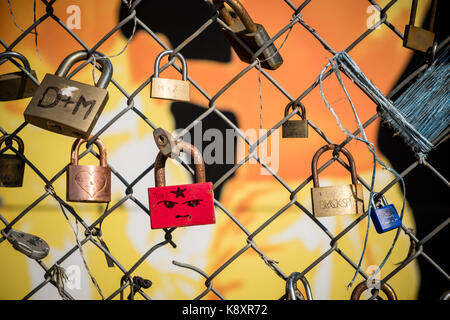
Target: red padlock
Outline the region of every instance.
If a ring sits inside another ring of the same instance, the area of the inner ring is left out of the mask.
[[[179,142],[180,150],[189,154],[194,162],[196,183],[192,184],[169,186],[165,186],[165,164],[168,157],[161,152],[158,153],[154,166],[155,174],[155,187],[148,189],[149,197],[151,228],[154,229],[211,224],[215,224],[215,217],[213,191],[211,182],[206,182],[204,161],[200,152],[195,146],[185,142]]]

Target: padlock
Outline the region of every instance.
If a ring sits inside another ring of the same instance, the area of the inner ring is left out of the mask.
[[[430,30],[426,30],[422,28],[414,26],[417,8],[418,0],[413,0],[411,9],[410,18],[409,24],[405,26],[405,30],[403,40],[403,46],[410,49],[426,53],[429,48],[433,46],[435,35],[433,32],[434,19],[436,14],[437,0],[433,0],[432,7],[432,17],[430,25]]]
[[[190,101],[190,83],[187,79],[187,65],[185,60],[183,56],[179,53],[176,54],[176,57],[178,57],[182,63],[182,80],[159,78],[159,67],[161,59],[165,56],[173,53],[173,50],[167,50],[159,54],[155,62],[154,75],[151,82],[151,98],[165,99],[169,100],[180,101]]]
[[[106,149],[103,143],[100,139],[96,139],[94,143],[98,147],[100,154],[100,166],[94,165],[78,165],[79,149],[82,143],[87,142],[87,140],[81,139],[76,139],[72,147],[71,154],[71,163],[67,168],[67,176],[66,193],[67,201],[76,202],[110,202],[111,198],[111,170],[107,164],[107,156]]]
[[[286,300],[313,300],[311,289],[309,283],[304,275],[303,275],[298,272],[293,272],[288,278],[286,282],[286,295],[285,293]],[[301,280],[305,289],[306,295],[306,299],[305,297],[298,288],[296,282],[297,284],[298,280]]]
[[[189,154],[194,162],[196,183],[192,184],[169,186],[165,186],[165,165],[167,158],[160,150],[157,156],[154,167],[155,173],[155,187],[148,188],[151,226],[152,229],[192,226],[196,225],[215,224],[215,219],[214,202],[212,186],[212,182],[206,182],[204,161],[200,152],[196,147],[188,143],[181,141],[179,146],[181,151]]]
[[[344,185],[321,187],[319,185],[317,166],[318,159],[321,154],[328,150],[335,150],[339,147],[333,143],[322,147],[315,154],[312,161],[312,168],[313,188],[311,188],[313,211],[315,217],[319,217],[360,214],[364,212],[363,192],[362,185],[358,183],[357,178],[356,167],[352,156],[350,152],[344,148],[342,148],[338,151],[345,155],[349,163],[351,175],[352,184],[348,185]]]
[[[8,154],[2,153],[0,156],[0,187],[21,187],[23,183],[24,172],[25,166],[25,161],[16,154]],[[19,153],[24,154],[24,144],[21,138],[17,136],[13,136],[12,140],[17,142],[18,148]],[[0,138],[0,149],[2,149],[2,144],[6,140],[5,136]]]
[[[12,244],[14,249],[24,254],[32,259],[40,260],[44,258],[49,254],[50,248],[46,241],[37,236],[16,230],[11,229],[5,234],[3,230],[2,233],[6,238]]]
[[[368,284],[367,286],[367,281],[362,281],[364,282],[359,283],[354,289],[351,295],[351,300],[359,300],[363,292],[369,289]],[[390,300],[397,300],[397,297],[393,288],[388,285],[387,283],[383,283],[380,288],[386,295],[389,301]]]
[[[86,51],[78,51],[71,54],[65,58],[56,71],[55,75],[47,73],[24,113],[25,121],[39,127],[54,132],[69,136],[86,139],[92,131],[108,100],[108,92],[106,88],[111,80],[113,68],[111,63],[107,58],[103,57],[95,61],[102,67],[102,73],[95,87],[90,85],[71,80],[65,78],[73,65],[81,60],[86,60],[90,57]],[[102,56],[99,52],[95,54]]]
[[[306,111],[304,105],[298,102],[298,104],[301,108],[301,120],[288,120],[283,123],[282,128],[282,138],[308,138],[308,124],[306,116]],[[286,106],[284,115],[285,117],[289,114],[289,110],[291,107],[294,109],[293,103],[290,103]]]
[[[231,35],[226,28],[221,28],[230,44],[242,62],[252,63],[252,57],[259,49],[263,47],[266,42],[271,40],[271,39],[264,27],[260,24],[254,23],[254,22],[242,4],[237,0],[229,0],[225,2],[233,9],[238,18],[233,18],[230,13],[224,5],[225,0],[214,0],[214,4],[219,5],[219,16],[233,32]],[[275,70],[281,66],[283,62],[283,60],[273,42],[268,47],[264,49],[258,57],[261,63],[261,67],[270,70]],[[238,37],[252,52],[250,53],[234,38],[233,34]]]
[[[402,223],[400,218],[394,205],[392,204],[388,204],[384,196],[382,195],[378,197],[374,196],[373,207],[371,211],[371,218],[377,232],[382,233],[401,227]]]
[[[8,101],[26,98],[33,96],[36,91],[38,87],[33,81],[26,73],[22,71],[16,72],[0,75],[0,101]],[[36,79],[36,72],[32,70],[28,61],[21,53],[8,51],[0,54],[0,61],[7,58],[15,58],[21,61],[25,70],[26,70]]]

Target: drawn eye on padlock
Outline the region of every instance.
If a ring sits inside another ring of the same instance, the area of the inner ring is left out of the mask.
[[[67,176],[66,193],[67,201],[76,202],[97,202],[99,203],[111,201],[111,170],[107,164],[107,158],[106,149],[103,143],[100,139],[96,139],[94,143],[98,147],[100,154],[100,166],[96,165],[78,165],[79,151],[81,144],[87,142],[87,140],[81,139],[76,139],[72,146],[71,155],[71,163],[67,168]]]
[[[66,79],[69,71],[77,62],[89,59],[89,54],[85,51],[78,51],[71,54],[64,59],[58,68],[55,75],[47,73],[24,113],[25,121],[39,127],[54,132],[69,136],[85,139],[89,137],[96,123],[108,100],[109,95],[106,89],[112,77],[113,68],[111,62],[99,52],[94,53],[102,58],[95,61],[101,66],[102,72],[95,86],[88,85],[77,81]]]
[[[306,109],[302,103],[298,102],[297,104],[301,107],[301,120],[291,120],[291,118],[283,123],[282,128],[282,138],[308,138],[308,124],[306,116]],[[285,109],[284,116],[286,117],[289,113],[290,108],[295,109],[293,103],[289,103]]]
[[[0,156],[0,187],[22,187],[25,167],[25,162],[22,158],[15,154],[8,154],[2,153]],[[15,135],[12,139],[14,141],[18,144],[18,152],[24,155],[24,144],[21,138]],[[6,137],[4,136],[0,138],[0,151],[2,148],[3,142],[6,142]]]
[[[230,44],[242,62],[252,63],[252,56],[271,39],[264,27],[260,24],[255,23],[250,16],[243,5],[237,0],[214,0],[214,4],[219,5],[219,16],[233,32],[232,34],[224,28],[221,28]],[[261,67],[270,70],[275,70],[283,64],[283,60],[273,42],[269,46],[264,49],[258,57],[261,62]],[[228,10],[224,5],[225,1],[233,10],[237,17],[238,18],[233,18]],[[250,53],[234,38],[233,34],[238,37],[252,52]]]
[[[160,150],[156,158],[154,167],[155,173],[155,187],[148,189],[149,197],[151,228],[154,229],[211,224],[215,223],[214,199],[213,196],[212,183],[206,181],[204,161],[200,152],[196,147],[186,142],[182,141],[178,143],[179,150],[186,153],[191,156],[195,169],[195,177],[196,183],[182,185],[166,186],[165,179],[165,165],[168,155],[164,155]],[[155,140],[160,139],[156,135]]]
[[[314,216],[319,217],[334,216],[354,214],[360,214],[364,212],[363,190],[362,185],[358,183],[357,179],[356,166],[353,158],[350,152],[344,148],[342,148],[338,151],[345,155],[349,163],[351,176],[352,184],[348,185],[340,185],[336,186],[320,187],[319,182],[317,165],[319,157],[326,151],[331,150],[335,150],[339,147],[333,143],[322,147],[315,154],[312,161],[312,169],[313,187],[311,190],[313,210]]]
[[[368,287],[367,281],[363,281],[356,286],[352,292],[350,300],[360,300],[362,293],[371,288]],[[380,288],[381,291],[385,293],[389,301],[390,300],[397,300],[397,297],[395,292],[392,287],[388,284],[387,283],[383,283]],[[371,289],[374,290],[378,290],[376,289]]]
[[[430,25],[430,31],[419,27],[414,26],[415,22],[416,14],[417,10],[418,0],[412,0],[412,5],[410,15],[410,19],[409,24],[405,26],[405,29],[403,41],[403,46],[410,49],[426,53],[429,48],[433,46],[434,39],[435,35],[433,32],[434,22],[436,14],[437,6],[437,0],[433,0],[432,5],[431,3],[432,9]]]
[[[157,57],[155,63],[154,74],[151,83],[151,98],[166,99],[166,100],[183,101],[185,102],[190,101],[190,83],[187,79],[187,65],[185,60],[183,56],[179,53],[176,54],[176,57],[181,61],[182,65],[182,80],[162,78],[159,78],[159,68],[161,59],[165,56],[173,53],[173,50],[168,50],[160,53]]]
[[[38,87],[34,81],[23,71],[19,71],[6,74],[0,75],[0,101],[8,101],[21,99],[26,98],[33,96],[36,91]],[[17,52],[8,51],[0,54],[0,62],[4,59],[10,58],[14,58],[20,60],[25,70],[29,72],[34,78],[37,78],[36,73],[33,69],[32,71],[28,61],[23,55]]]
[[[385,195],[374,194],[372,203],[373,207],[371,211],[371,218],[375,228],[378,233],[383,233],[401,227],[402,222],[394,205],[392,204],[388,204],[384,196]]]

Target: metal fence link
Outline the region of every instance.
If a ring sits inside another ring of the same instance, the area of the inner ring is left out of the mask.
[[[191,75],[186,78],[208,103],[208,108],[192,122],[174,135],[176,139],[183,139],[190,130],[213,114],[224,121],[235,132],[236,138],[247,146],[246,155],[213,184],[214,191],[244,165],[254,160],[269,173],[290,196],[281,207],[274,211],[270,218],[251,229],[242,222],[218,200],[214,200],[216,212],[238,228],[245,238],[239,250],[234,252],[209,274],[195,266],[173,260],[173,265],[193,271],[205,278],[204,292],[196,292],[192,299],[200,299],[212,292],[211,298],[227,299],[213,284],[216,277],[248,251],[253,251],[267,267],[273,275],[290,284],[290,292],[279,298],[295,297],[292,285],[293,273],[284,271],[282,265],[258,246],[257,236],[270,225],[277,223],[279,217],[288,210],[296,210],[305,214],[308,218],[329,241],[329,248],[303,269],[295,272],[296,278],[307,282],[308,273],[332,254],[337,254],[365,280],[371,276],[358,267],[358,258],[350,257],[340,245],[339,240],[359,224],[367,221],[369,211],[365,212],[342,230],[339,234],[335,234],[309,211],[298,195],[312,180],[312,176],[307,177],[303,182],[293,187],[283,180],[256,151],[277,130],[292,117],[301,112],[297,104],[320,86],[319,80],[311,79],[312,83],[303,92],[289,93],[271,73],[262,68],[261,63],[257,58],[264,49],[273,43],[289,42],[289,32],[298,28],[308,32],[319,42],[326,54],[334,56],[338,51],[322,36],[308,22],[304,10],[314,4],[315,0],[306,0],[296,5],[290,0],[278,0],[273,5],[287,6],[292,9],[292,18],[257,52],[253,52],[236,35],[230,34],[252,54],[252,61],[230,79],[216,92],[207,92]],[[114,180],[123,184],[124,192],[121,199],[104,208],[99,216],[93,221],[86,220],[77,210],[56,193],[54,186],[66,171],[66,165],[53,176],[47,176],[39,165],[22,153],[9,142],[0,151],[0,155],[9,150],[26,162],[27,170],[32,170],[43,182],[42,194],[36,199],[27,199],[30,203],[9,222],[0,211],[1,229],[0,245],[10,245],[7,240],[8,232],[36,207],[45,202],[51,202],[58,205],[70,226],[77,229],[73,247],[62,255],[53,265],[48,266],[40,260],[35,260],[42,270],[42,282],[25,295],[23,299],[30,299],[47,284],[53,285],[64,299],[75,299],[65,290],[63,273],[60,266],[73,255],[85,249],[97,250],[105,257],[109,264],[116,267],[123,275],[115,291],[101,291],[102,284],[96,282],[92,274],[92,279],[102,298],[109,299],[128,296],[130,300],[138,295],[145,299],[151,299],[150,284],[135,276],[146,277],[137,270],[147,258],[156,255],[163,247],[182,248],[184,244],[175,238],[176,228],[164,229],[160,241],[151,247],[131,266],[122,265],[119,258],[110,251],[102,237],[102,224],[121,207],[132,204],[145,215],[151,215],[147,206],[134,195],[135,187],[147,176],[153,174],[154,162],[150,164],[132,180],[123,175],[120,169],[109,164]],[[253,69],[257,72],[294,107],[255,142],[228,118],[225,113],[217,108],[216,102],[231,87]],[[36,28],[46,20],[51,20],[80,46],[90,54],[95,52],[122,27],[129,24],[133,30],[124,48],[117,55],[126,51],[138,28],[160,46],[162,51],[172,49],[136,15],[141,1],[121,1],[128,9],[128,15],[91,47],[82,40],[55,14],[54,7],[57,0],[41,0],[47,10],[30,25],[24,26],[21,35],[9,44],[0,38],[4,52],[11,51],[28,35],[36,32]],[[111,83],[125,99],[126,105],[100,128],[96,131],[86,145],[86,150],[80,154],[80,159],[89,155],[100,158],[99,154],[92,148],[94,141],[118,121],[131,114],[135,115],[153,131],[160,126],[157,119],[139,109],[137,96],[152,80],[153,74],[139,86],[131,89],[122,87],[120,77],[113,75]],[[426,243],[438,234],[443,235],[450,219],[443,221],[433,221],[433,231],[419,239],[408,225],[402,225],[397,235],[411,242],[410,250],[404,260],[398,263],[397,267],[388,274],[384,274],[379,284],[383,285],[413,261],[421,257],[434,266],[435,270],[449,280],[448,265],[437,264],[427,252]],[[230,29],[219,17],[212,2],[206,1],[211,9],[211,16],[193,33],[176,46],[167,61],[161,63],[160,72],[172,67],[182,75],[183,69],[175,63],[176,55],[209,28],[214,25]],[[379,26],[384,25],[398,38],[403,39],[403,34],[389,20],[389,13],[398,0],[392,0],[382,8],[376,1],[368,0],[366,5],[372,5],[380,11],[380,20],[354,39],[344,51],[349,54]],[[445,174],[439,171],[424,158],[418,158],[377,192],[382,195],[389,191],[403,179],[419,168],[426,168],[446,186],[450,186]],[[338,144],[339,151],[354,140],[350,136],[340,141],[333,141],[321,125],[308,119],[308,126],[323,139],[323,144]],[[425,63],[390,92],[394,95],[408,85],[416,75],[426,69],[429,64]],[[2,137],[9,141],[20,133],[27,125],[26,121],[10,132],[2,127],[0,119],[0,130]],[[85,67],[101,69],[95,61],[102,58],[91,56],[95,58],[85,61],[69,74],[69,79]],[[319,173],[335,162],[350,172],[348,164],[335,154],[318,169]],[[365,129],[373,125],[378,118],[377,112],[361,125]],[[371,191],[371,183],[358,175],[358,180],[367,191]],[[176,158],[189,173],[194,173],[188,162],[181,158]],[[27,70],[11,59],[35,84],[39,83]],[[329,67],[322,76],[322,82],[333,75],[333,70]],[[48,36],[39,32],[37,39],[41,41]],[[308,284],[307,297],[314,296]],[[359,128],[351,133],[356,136],[362,132]],[[2,259],[0,264],[9,264]],[[111,55],[111,62],[117,67]],[[377,291],[371,298],[377,297]],[[284,47],[279,47],[281,54]]]

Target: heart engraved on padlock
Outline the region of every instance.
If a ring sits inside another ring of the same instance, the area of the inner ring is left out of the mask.
[[[214,0],[214,4],[218,5],[219,16],[227,25],[232,30],[232,34],[226,29],[222,27],[225,36],[241,61],[248,63],[253,63],[253,55],[263,47],[271,39],[264,27],[260,24],[255,23],[250,16],[243,5],[237,0]],[[270,70],[277,70],[283,63],[283,59],[272,41],[259,55],[258,58],[261,62],[261,67]],[[238,18],[233,18],[230,13],[224,5],[225,1],[233,10],[237,17]],[[236,35],[252,52],[248,52],[245,47],[234,38]]]
[[[351,175],[352,184],[348,185],[344,185],[324,187],[320,187],[318,178],[317,163],[320,156],[327,150],[335,150],[339,147],[333,143],[322,147],[315,154],[312,161],[312,168],[313,188],[311,188],[311,192],[314,216],[319,217],[334,216],[354,214],[360,214],[364,212],[363,192],[362,185],[357,182],[356,167],[352,156],[350,152],[344,148],[342,148],[338,151],[345,155],[349,163]]]
[[[25,121],[39,127],[54,132],[69,136],[85,139],[89,137],[96,123],[108,100],[108,92],[106,89],[112,77],[113,68],[111,62],[100,53],[96,52],[95,55],[100,57],[95,61],[101,66],[102,73],[95,87],[87,84],[65,78],[73,65],[78,62],[89,59],[89,54],[85,51],[78,51],[71,54],[65,58],[56,71],[55,75],[47,73],[24,113]]]
[[[103,173],[84,171],[80,171],[82,172],[77,173],[74,179],[78,186],[88,194],[92,197],[94,197],[100,192],[104,190],[107,185],[107,176]]]
[[[0,101],[8,101],[26,98],[30,97],[34,95],[38,87],[34,81],[22,71],[0,75]],[[23,55],[17,52],[8,51],[0,54],[0,63],[3,59],[10,58],[15,58],[21,61],[25,70],[31,74],[36,79],[36,72],[32,70],[28,61]]]
[[[13,154],[8,154],[2,153],[0,156],[0,187],[22,187],[23,183],[24,172],[25,166],[25,161],[17,155]],[[12,140],[17,142],[18,146],[18,152],[24,155],[24,144],[21,138],[17,136],[13,136]],[[6,141],[6,137],[2,136],[0,139],[0,149],[2,149],[2,144]]]
[[[190,154],[195,166],[195,177],[196,183],[184,185],[165,186],[165,164],[168,157],[160,151],[157,156],[154,167],[155,173],[155,188],[148,188],[151,228],[153,229],[194,226],[196,225],[215,224],[214,200],[213,196],[212,183],[206,181],[204,162],[200,152],[196,147],[183,141],[179,143],[180,151]]]
[[[187,65],[185,60],[183,56],[179,53],[176,54],[176,57],[178,57],[182,63],[182,80],[159,78],[159,67],[161,59],[165,56],[173,53],[173,50],[166,50],[159,54],[155,62],[154,75],[151,82],[151,92],[150,94],[151,98],[166,99],[166,100],[183,101],[185,102],[190,101],[190,83],[187,79]]]
[[[94,143],[98,147],[100,154],[100,166],[90,165],[78,165],[79,149],[81,144],[87,142],[87,140],[81,139],[76,139],[72,146],[71,157],[71,163],[67,168],[67,176],[66,195],[67,201],[76,202],[110,202],[111,198],[111,169],[107,166],[106,149],[103,143],[100,139],[96,139]]]
[[[288,120],[283,123],[282,128],[282,138],[308,138],[308,124],[306,116],[306,110],[303,104],[299,102],[297,102],[301,109],[301,114],[302,120]],[[290,108],[294,109],[294,103],[289,103],[285,109],[284,116],[286,117],[289,113]]]

